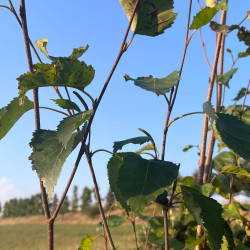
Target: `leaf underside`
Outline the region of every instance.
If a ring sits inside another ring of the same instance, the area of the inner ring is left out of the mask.
[[[76,103],[66,99],[52,99],[58,106],[64,109],[69,109],[67,110],[73,109],[77,111],[77,112],[81,112],[80,108],[79,107]]]
[[[167,93],[171,90],[174,85],[175,87],[180,79],[179,75],[179,71],[176,70],[167,76],[163,78],[153,78],[153,76],[145,77],[139,77],[136,79],[130,78],[130,76],[126,75],[124,77],[126,81],[131,80],[135,82],[133,83],[137,86],[149,91],[156,93],[156,95],[163,95]]]
[[[23,105],[20,105],[19,103],[19,99],[20,98],[16,97],[6,106],[0,109],[0,139],[2,139],[9,131],[20,118],[22,115],[33,108],[34,108],[34,105],[32,101],[30,101],[26,96],[23,101]]]
[[[151,140],[150,139],[150,138],[146,136],[139,136],[141,137],[136,137],[121,141],[114,142],[113,149],[113,153],[116,153],[117,151],[122,149],[123,147],[124,146],[131,143],[136,144],[143,144]]]
[[[139,4],[136,11],[131,27],[132,31],[133,31],[137,34],[151,36],[156,36],[163,33],[165,29],[170,28],[176,18],[177,13],[173,13],[173,0],[142,0]],[[136,1],[137,0],[119,0],[129,20],[130,20]]]
[[[237,71],[238,69],[236,68],[234,68],[230,70],[229,71],[222,75],[218,75],[218,83],[224,85],[229,88],[229,84],[228,84],[230,80]]]
[[[35,170],[38,175],[42,180],[48,194],[49,199],[53,198],[52,197],[53,191],[61,172],[63,165],[70,153],[74,150],[81,140],[85,132],[86,131],[75,132],[70,138],[65,148],[65,146],[59,142],[56,131],[46,130],[38,130],[34,132],[32,140],[31,139],[30,145],[34,150],[29,158],[32,162],[32,169]]]

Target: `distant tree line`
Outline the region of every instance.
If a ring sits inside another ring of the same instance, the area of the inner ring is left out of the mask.
[[[3,208],[0,203],[0,214],[2,210],[2,218],[14,217],[18,217],[34,215],[44,214],[42,202],[40,193],[32,196],[30,198],[20,199],[15,198],[8,201],[4,203]],[[90,216],[96,216],[99,212],[98,208],[95,201],[94,189],[91,189],[87,187],[83,187],[82,193],[80,197],[78,195],[78,187],[74,185],[73,191],[73,195],[71,200],[66,196],[60,210],[60,214],[64,214],[70,212],[75,213],[79,211],[86,213]],[[115,202],[114,196],[110,189],[109,190],[104,200],[105,208],[109,209],[110,205]],[[54,211],[59,201],[56,193],[54,195],[49,205],[51,212]]]

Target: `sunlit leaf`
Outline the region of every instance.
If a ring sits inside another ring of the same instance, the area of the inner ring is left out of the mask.
[[[122,149],[123,147],[124,146],[131,143],[134,144],[143,144],[151,140],[150,139],[150,138],[146,136],[139,136],[141,137],[136,137],[121,141],[114,142],[113,149],[113,153],[116,153],[117,151]]]
[[[221,2],[223,3],[218,4],[214,7],[212,8],[206,7],[199,12],[197,14],[194,18],[191,25],[190,24],[190,29],[198,29],[207,24],[208,24],[217,13],[220,9],[225,10],[227,10],[227,5],[225,2]]]
[[[205,0],[205,2],[206,6],[212,8],[216,6],[217,4],[217,0]]]
[[[231,80],[233,76],[237,71],[238,69],[236,68],[234,68],[224,74],[222,75],[218,75],[218,83],[224,85],[229,88],[229,83],[228,85],[230,78]]]
[[[171,185],[178,176],[179,166],[171,162],[162,161],[158,160],[147,160],[142,158],[137,154],[130,154],[124,157],[122,166],[120,167],[118,176],[117,185],[120,190],[122,195],[127,201],[127,202],[136,215],[140,214],[147,205],[151,202],[155,200],[159,194],[163,193],[166,188]]]
[[[73,109],[77,111],[77,112],[81,112],[81,111],[77,104],[69,100],[65,99],[52,99],[58,106],[64,109],[70,109],[68,110]]]
[[[137,34],[151,36],[156,36],[163,33],[165,29],[170,28],[176,18],[177,13],[173,13],[173,0],[141,0],[136,11],[134,19],[132,23],[131,29]],[[129,20],[130,20],[136,1],[137,0],[119,0]]]
[[[81,244],[79,248],[77,249],[80,250],[91,250],[92,245],[94,240],[94,237],[90,235],[85,235],[83,239],[81,240]]]
[[[0,109],[0,139],[2,139],[9,131],[20,118],[23,114],[32,109],[34,106],[33,102],[31,101],[26,97],[25,98],[23,102],[23,105],[19,105],[19,99],[20,98],[16,97],[6,106]]]
[[[226,151],[222,152],[216,156],[213,160],[213,168],[218,172],[220,172],[224,166],[231,164],[237,163],[236,162],[236,155],[234,153]]]
[[[95,72],[92,66],[87,66],[83,61],[81,62],[76,59],[70,59],[61,57],[56,61],[49,64],[35,64],[34,67],[35,71],[31,73],[31,72],[26,73],[17,78],[19,85],[19,94],[24,96],[27,91],[38,87],[55,86],[73,87],[82,89],[89,85],[92,81],[94,77]]]
[[[179,71],[173,71],[172,73],[165,77],[160,79],[156,78],[153,78],[153,76],[145,77],[139,77],[136,79],[131,78],[127,75],[124,76],[124,77],[126,81],[132,80],[136,86],[138,86],[144,89],[155,93],[158,95],[163,95],[167,93],[171,90],[174,85],[175,87],[180,79],[179,75]]]
[[[74,150],[81,140],[85,131],[78,132],[73,134],[65,147],[58,139],[56,131],[46,130],[38,130],[34,132],[33,137],[30,144],[34,151],[29,158],[32,162],[32,169],[35,170],[38,175],[42,180],[47,192],[50,200],[52,197],[53,191],[61,172],[63,165],[70,153]]]
[[[245,182],[250,184],[250,173],[245,170],[245,169],[238,167],[234,165],[227,165],[223,167],[221,171],[223,172],[237,175],[237,177],[241,178],[241,180]]]
[[[205,235],[203,235],[203,236],[197,239],[195,238],[188,238],[185,243],[185,249],[188,248],[192,248],[196,246],[196,245],[200,245],[205,239]]]
[[[139,154],[140,154],[144,152],[145,151],[155,150],[154,149],[154,148],[152,144],[150,144],[152,143],[148,144],[143,147],[137,151],[135,152]]]
[[[63,119],[58,126],[57,135],[58,140],[66,147],[68,142],[70,139],[73,132],[81,125],[87,120],[89,119],[91,114],[92,110],[90,110],[88,111],[82,112],[75,115],[70,116]]]
[[[187,145],[183,148],[183,152],[185,152],[194,147],[194,145]]]
[[[213,199],[194,192],[192,188],[182,186],[184,202],[189,211],[194,217],[197,223],[202,226],[204,233],[210,244],[213,250],[221,250],[222,238],[224,234],[224,221],[221,216],[222,214],[222,206]],[[210,219],[213,218],[213,220]]]

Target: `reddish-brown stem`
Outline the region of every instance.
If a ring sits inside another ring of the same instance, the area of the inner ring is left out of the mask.
[[[29,70],[31,73],[33,70],[33,66],[30,48],[29,41],[28,31],[26,17],[25,0],[20,0],[19,15],[20,13],[21,21],[21,25],[22,27],[25,46]],[[50,215],[48,203],[47,198],[46,191],[43,185],[41,178],[39,178],[40,184],[41,193],[44,211],[47,222],[48,231],[48,249],[51,250],[53,249],[53,225],[54,221],[49,222]],[[37,88],[33,90],[34,107],[35,117],[35,129],[38,130],[40,129],[40,124],[39,105],[38,90]]]
[[[212,70],[211,66],[209,62],[209,60],[207,56],[206,50],[205,49],[205,45],[203,41],[201,31],[201,27],[199,30],[200,43],[201,42],[203,52],[207,63],[210,70]]]
[[[210,137],[208,147],[207,154],[205,162],[204,170],[203,181],[204,184],[210,181],[209,178],[212,166],[212,158],[215,142],[214,133],[213,129],[210,134]],[[221,45],[219,57],[219,62],[218,75],[224,74],[223,73],[224,55],[225,39],[225,35],[223,32],[221,40]],[[217,87],[216,96],[216,103],[215,112],[219,112],[220,111],[222,95],[222,85],[217,83],[216,83]],[[222,24],[225,24],[226,20],[226,13],[223,17],[222,21],[221,19]],[[216,80],[217,82],[217,74],[216,76]]]
[[[104,246],[105,250],[108,250],[107,239],[105,232],[104,224],[102,222],[102,229],[104,240]]]
[[[101,101],[106,89],[115,70],[124,52],[124,48],[129,31],[134,17],[137,6],[138,6],[139,0],[137,0],[136,4],[135,4],[133,12],[125,33],[121,47],[116,60],[105,83],[99,97],[94,105],[92,113],[88,123],[88,125],[83,139],[81,145],[75,164],[68,182],[61,199],[58,204],[57,208],[52,216],[52,218],[56,218],[57,215],[64,199],[67,193],[73,179],[76,171],[78,167],[80,161],[84,153],[85,149],[85,144],[90,131],[90,128],[92,124],[96,111]]]
[[[138,250],[139,250],[137,238],[137,236],[135,224],[135,215],[132,220],[131,218],[130,220],[133,228],[135,240],[135,249]]]
[[[168,210],[169,209],[163,208],[164,223],[164,227],[165,241],[165,250],[169,250],[169,246],[168,235],[168,220],[167,216]]]
[[[107,237],[108,238],[111,249],[115,250],[115,247],[110,233],[106,219],[102,205],[100,196],[98,186],[95,175],[92,163],[92,160],[90,155],[88,151],[88,149],[85,150],[85,155],[90,169],[94,185],[95,192],[96,196],[96,200],[100,213]]]
[[[235,175],[233,174],[231,179],[230,182],[230,191],[229,200],[229,204],[233,203],[232,202],[232,190],[234,182]]]
[[[170,100],[171,104],[169,105],[165,123],[165,125],[163,133],[163,137],[162,150],[161,159],[164,160],[165,156],[166,138],[168,130],[168,125],[170,117],[175,101],[178,90],[180,79],[177,83],[176,88],[172,88],[170,95]],[[190,38],[188,38],[189,30],[190,16],[191,14],[192,0],[190,0],[189,5],[188,17],[187,24],[186,33],[185,44],[182,59],[180,68],[179,73],[180,78],[181,76],[184,64],[187,48],[190,41],[191,35]],[[193,32],[192,35],[194,34]]]

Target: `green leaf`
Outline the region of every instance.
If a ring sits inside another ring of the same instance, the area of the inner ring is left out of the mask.
[[[31,72],[26,73],[17,78],[19,85],[19,94],[23,96],[25,95],[27,91],[38,87],[54,86],[58,86],[71,87],[82,89],[89,85],[92,81],[94,77],[95,72],[92,66],[87,66],[83,61],[81,62],[76,59],[72,59],[61,57],[59,57],[58,60],[49,64],[41,63],[43,64],[35,64],[34,67],[35,71],[31,73]]]
[[[192,248],[196,246],[196,245],[200,245],[205,239],[205,235],[201,236],[203,237],[197,239],[195,238],[188,238],[185,243],[185,249],[188,248]]]
[[[224,30],[228,30],[230,26],[225,26],[227,25],[216,23],[218,22],[211,21],[210,24],[210,28],[214,31],[218,33],[224,31]]]
[[[67,58],[73,59],[77,59],[81,57],[88,49],[89,47],[89,45],[85,46],[87,47],[82,46],[78,48],[74,48],[72,54]]]
[[[29,158],[32,162],[32,169],[35,170],[38,175],[42,180],[44,185],[46,188],[50,200],[52,197],[53,191],[61,172],[63,165],[70,153],[74,150],[81,140],[84,134],[84,130],[73,134],[65,147],[64,145],[59,142],[58,137],[56,131],[46,130],[38,130],[33,133],[33,137],[30,144],[34,151]]]
[[[60,58],[58,57],[49,56],[48,53],[46,46],[47,48],[48,39],[46,38],[44,39],[42,39],[35,41],[35,43],[41,52],[49,59],[53,61],[57,60]],[[88,44],[86,47],[82,47],[84,46],[78,48],[74,48],[72,54],[67,58],[72,59],[78,59],[80,57],[88,50],[89,46]]]
[[[122,149],[122,147],[126,145],[131,143],[136,144],[143,144],[151,140],[150,139],[150,138],[146,136],[139,136],[141,137],[136,137],[121,141],[114,142],[113,149],[113,151],[114,155],[117,151]]]
[[[66,147],[68,142],[70,139],[73,132],[82,124],[87,120],[90,118],[92,110],[87,110],[89,111],[82,112],[75,115],[70,116],[63,119],[58,126],[57,135],[58,140]]]
[[[120,216],[116,215],[110,215],[109,218],[108,226],[111,227],[117,227],[121,225],[126,222],[126,219]]]
[[[167,93],[171,90],[174,85],[175,87],[180,79],[179,75],[179,71],[173,71],[172,73],[165,77],[160,79],[156,78],[153,78],[153,76],[145,77],[139,77],[136,79],[131,78],[126,74],[124,77],[126,81],[132,80],[136,86],[138,86],[148,91],[150,91],[156,93],[156,95],[163,95]]]
[[[52,99],[58,106],[64,109],[73,109],[77,111],[77,112],[81,112],[81,111],[77,104],[69,100],[65,99]]]
[[[210,244],[213,250],[221,250],[222,238],[224,234],[224,221],[221,216],[222,212],[222,206],[213,199],[194,192],[192,188],[182,186],[184,202],[189,211],[194,217],[197,223],[202,226],[204,233]],[[210,219],[213,218],[213,220]]]
[[[123,158],[123,163],[119,170],[117,184],[120,190],[122,195],[127,201],[133,211],[136,215],[140,214],[147,205],[156,199],[158,195],[162,193],[166,188],[171,185],[178,176],[179,166],[171,162],[156,160],[147,160],[142,158],[136,154],[129,154]]]
[[[119,158],[115,156],[112,156],[109,161],[107,165],[107,169],[109,182],[111,189],[114,194],[116,199],[126,211],[128,213],[130,210],[130,208],[126,201],[126,200],[122,195],[117,185],[119,169],[120,169],[123,163],[123,161]],[[130,153],[118,153],[117,156],[122,157],[123,157]]]
[[[216,126],[216,128],[220,137],[220,138],[227,146],[229,148],[246,160],[250,160],[250,125],[243,122],[237,119],[237,117],[224,114],[220,113],[217,113]]]
[[[239,52],[238,54],[238,58],[245,57],[249,56],[250,54],[250,32],[244,27],[240,27],[238,32],[237,34],[239,41],[243,41],[246,46],[248,46],[248,47],[245,52]]]
[[[238,93],[237,96],[232,100],[234,101],[238,101],[243,97],[244,97],[246,92],[246,88],[241,88]],[[248,95],[250,92],[248,91],[247,92]]]
[[[154,231],[158,237],[164,234],[164,221],[163,216],[153,216],[155,217],[151,217],[147,218],[148,223]]]
[[[212,8],[206,7],[199,12],[197,14],[194,18],[192,24],[191,24],[189,29],[193,30],[194,29],[198,29],[207,24],[208,24],[217,13],[220,9],[227,10],[227,4],[223,2],[224,3],[221,3]]]
[[[231,115],[220,113],[215,113],[211,105],[209,110],[204,107],[206,103],[203,106],[205,113],[207,114],[213,125],[213,129],[215,132],[215,136],[218,140],[223,142],[226,146],[232,150],[237,154],[246,160],[250,160],[250,125],[245,123],[241,121],[236,117]]]
[[[204,103],[203,106],[203,110],[206,114],[213,125],[215,118],[216,120],[215,112],[213,108],[213,107],[210,102],[209,103],[208,101]]]
[[[225,224],[224,228],[225,226],[225,235],[223,237],[223,243],[221,249],[222,250],[235,249],[234,238],[233,239],[233,234],[227,222],[225,220],[224,224]]]
[[[238,210],[234,204],[226,204],[228,205],[224,206],[223,213],[223,217],[225,218],[236,219],[240,219],[241,221],[241,216]]]
[[[165,29],[170,28],[176,18],[177,13],[173,13],[173,0],[142,0],[138,6],[136,10],[135,16],[132,23],[131,28],[136,34],[151,36],[156,36],[163,33]],[[130,20],[136,1],[137,0],[119,0],[129,20]]]
[[[213,160],[213,168],[218,172],[220,172],[225,165],[232,164],[236,162],[236,158],[235,154],[231,152],[228,152],[224,151],[226,152],[222,152],[216,156]]]
[[[223,172],[237,175],[237,177],[241,178],[241,180],[247,183],[250,183],[250,173],[245,170],[245,169],[238,167],[234,165],[225,165],[227,166],[223,167],[221,171]]]
[[[194,147],[194,145],[187,145],[183,148],[183,152],[185,152]]]
[[[80,250],[91,250],[92,245],[94,240],[94,237],[90,235],[85,235],[83,239],[81,240],[81,244],[79,248],[77,249]]]
[[[224,74],[222,75],[218,75],[218,83],[224,85],[229,88],[229,83],[228,85],[230,78],[231,80],[233,76],[237,71],[238,69],[236,68],[234,68]]]
[[[183,185],[191,187],[192,186],[195,184],[195,180],[194,177],[190,176],[186,176],[184,177],[183,177],[179,183],[183,184]]]
[[[137,151],[135,152],[138,154],[140,154],[144,152],[145,151],[154,150],[154,148],[152,144],[150,144],[152,143],[148,144],[143,147]]]
[[[0,139],[2,139],[9,131],[19,119],[22,115],[34,107],[34,105],[32,101],[30,101],[26,96],[25,98],[22,105],[19,104],[19,99],[20,98],[16,97],[6,106],[0,109]]]

